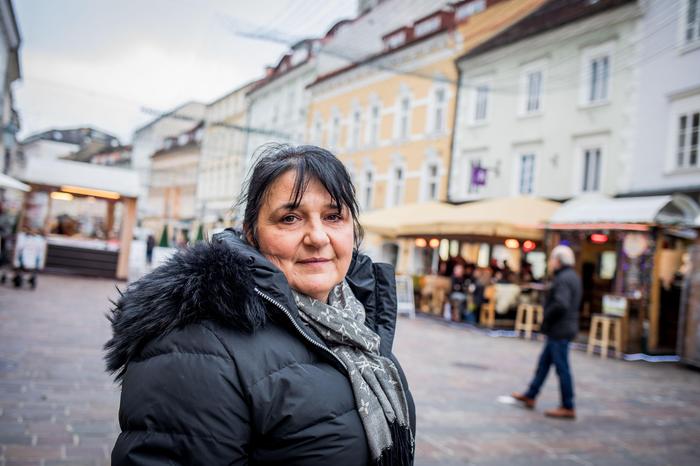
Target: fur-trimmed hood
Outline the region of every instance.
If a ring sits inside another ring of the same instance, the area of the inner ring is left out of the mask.
[[[211,242],[202,242],[179,251],[164,264],[127,287],[115,303],[108,317],[112,324],[113,336],[105,345],[107,370],[121,378],[129,361],[137,355],[148,341],[189,324],[205,320],[250,333],[265,325],[271,312],[258,294],[263,293],[285,306],[296,320],[298,316],[289,286],[282,272],[243,239],[240,234],[232,230],[227,230],[215,236]],[[358,299],[364,304],[367,316],[366,324],[381,336],[380,353],[391,353],[396,319],[396,294],[393,268],[387,264],[374,264],[367,256],[355,253],[346,279]]]

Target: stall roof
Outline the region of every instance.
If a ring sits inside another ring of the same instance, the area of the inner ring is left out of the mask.
[[[128,169],[102,166],[94,164],[62,160],[30,160],[21,178],[24,182],[58,187],[67,186],[114,192],[124,197],[139,197],[139,181],[137,172]]]
[[[417,218],[425,218],[432,217],[436,215],[443,215],[448,216],[455,207],[449,204],[433,201],[413,204],[407,204],[395,207],[380,209],[362,213],[360,217],[360,222],[365,230],[382,235],[389,236],[397,236],[400,232],[401,226]]]
[[[0,188],[17,189],[15,190],[25,191],[25,192],[30,190],[29,186],[7,175],[0,173]]]
[[[576,225],[584,226],[589,224],[608,225],[609,229],[624,229],[630,225],[676,225],[699,226],[697,218],[700,213],[700,207],[688,196],[677,194],[672,195],[619,198],[612,198],[602,195],[586,195],[578,197],[566,202],[552,215],[548,227],[554,229]]]
[[[544,226],[553,214],[562,204],[541,198],[526,196],[512,197],[486,199],[452,207],[451,211],[435,213],[431,213],[424,217],[412,216],[410,220],[400,227],[400,234],[404,236],[434,235],[451,235],[507,237],[526,239],[542,239]]]

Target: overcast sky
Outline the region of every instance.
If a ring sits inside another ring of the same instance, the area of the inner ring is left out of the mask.
[[[208,102],[263,74],[265,65],[276,63],[287,48],[282,44],[249,39],[236,35],[236,29],[264,33],[270,29],[294,38],[320,36],[339,19],[354,17],[357,0],[61,0],[13,0],[22,40],[20,54],[22,78],[14,88],[22,125],[20,137],[49,128],[89,125],[114,133],[124,142],[129,142],[133,130],[153,117],[141,110],[145,107],[166,111],[188,100]]]

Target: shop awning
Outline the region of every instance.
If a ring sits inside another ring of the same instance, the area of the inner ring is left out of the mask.
[[[610,229],[644,229],[652,225],[667,225],[700,226],[697,222],[697,218],[700,213],[700,207],[689,197],[680,194],[672,195],[619,198],[612,198],[602,195],[584,195],[566,202],[551,217],[548,228],[553,229],[589,228]]]
[[[119,196],[137,198],[140,191],[138,174],[134,170],[63,160],[30,160],[21,178],[24,182],[49,186],[61,189],[62,187],[75,188],[72,192],[80,194],[90,194],[91,190],[97,192],[114,193]]]
[[[14,189],[26,192],[30,190],[29,186],[7,175],[0,173],[0,188]]]
[[[439,216],[449,217],[455,207],[449,204],[438,202],[423,202],[425,203],[408,204],[390,208],[380,209],[362,213],[360,217],[360,222],[366,231],[386,236],[394,237],[398,235],[403,225],[417,219],[432,218]]]
[[[552,215],[562,204],[541,198],[520,196],[503,198],[487,199],[453,207],[452,210],[429,215],[424,218],[413,216],[411,220],[403,224],[399,229],[400,235],[405,236],[440,235],[461,236],[470,236],[511,237],[521,239],[539,239],[543,237],[544,227]]]

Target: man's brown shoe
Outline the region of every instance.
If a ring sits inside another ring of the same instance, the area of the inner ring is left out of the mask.
[[[523,406],[529,409],[534,409],[536,402],[536,400],[528,397],[522,394],[515,392],[511,394],[511,397],[521,402]]]
[[[569,409],[561,407],[559,408],[545,411],[545,415],[548,417],[563,419],[576,419],[576,414],[574,409]]]

